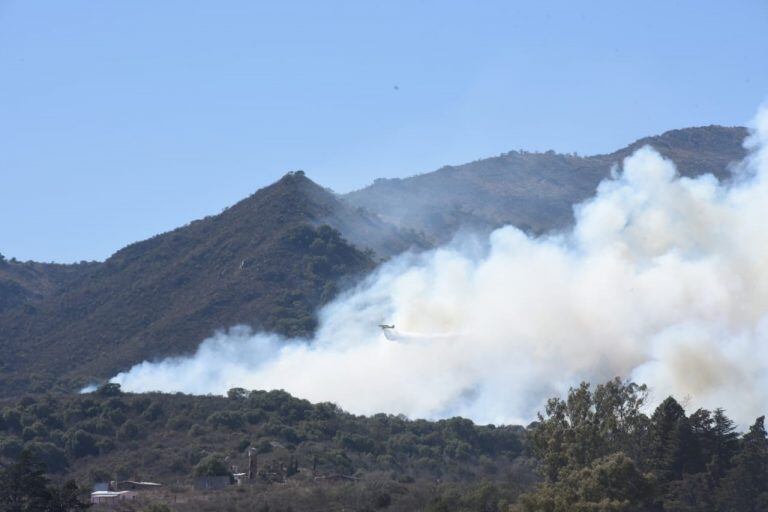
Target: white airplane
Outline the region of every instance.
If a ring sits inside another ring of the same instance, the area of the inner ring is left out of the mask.
[[[394,332],[395,325],[380,324],[379,326],[382,330],[384,334],[385,338],[391,341],[395,341],[399,340],[399,336],[397,334],[395,330]]]
[[[459,333],[421,333],[401,331],[395,330],[395,325],[380,324],[379,326],[382,330],[386,339],[391,341],[408,342],[428,341],[437,340],[450,340],[459,337]]]

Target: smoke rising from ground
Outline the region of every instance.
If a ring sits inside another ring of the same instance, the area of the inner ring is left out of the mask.
[[[649,384],[657,400],[669,394],[688,399],[689,407],[723,407],[742,424],[768,411],[768,138],[768,109],[757,116],[751,156],[737,168],[738,181],[725,186],[709,175],[691,179],[678,177],[673,163],[646,146],[625,160],[615,178],[602,182],[594,199],[576,207],[576,226],[568,233],[532,238],[512,226],[494,231],[488,240],[467,240],[420,255],[406,254],[386,264],[356,288],[340,297],[320,311],[320,327],[313,340],[290,340],[237,327],[204,341],[194,355],[139,364],[112,379],[131,391],[161,390],[194,393],[223,393],[231,387],[282,389],[313,401],[332,401],[354,413],[398,412],[414,417],[466,416],[481,422],[515,422],[531,420],[547,398],[583,381],[600,382],[618,375]],[[384,321],[412,334],[387,339],[377,325]]]

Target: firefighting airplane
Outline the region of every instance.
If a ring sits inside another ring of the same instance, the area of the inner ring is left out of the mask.
[[[459,337],[459,333],[421,333],[401,331],[395,330],[395,325],[379,324],[379,326],[382,330],[384,335],[387,340],[401,342],[427,341],[434,340],[451,340]]]

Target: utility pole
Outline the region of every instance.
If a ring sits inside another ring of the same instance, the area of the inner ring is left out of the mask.
[[[257,454],[254,454],[254,448],[249,448],[248,452],[249,458],[248,477],[249,481],[254,479],[257,468]]]

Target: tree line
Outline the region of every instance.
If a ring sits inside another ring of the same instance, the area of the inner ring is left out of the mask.
[[[297,463],[290,494],[279,486],[228,494],[232,511],[262,509],[269,502],[294,511],[343,506],[351,510],[454,512],[754,512],[768,511],[768,436],[761,416],[742,434],[723,409],[699,409],[690,413],[672,396],[650,411],[646,386],[616,379],[594,387],[586,383],[570,390],[565,397],[550,399],[536,421],[527,427],[479,426],[461,417],[433,422],[386,415],[353,416],[330,404],[312,404],[281,391],[231,390],[226,398],[155,394],[127,395],[111,384],[90,395],[25,397],[0,409],[0,512],[81,510],[77,485],[61,482],[75,474],[83,482],[143,474],[172,476],[229,472],[233,460],[242,466],[250,449],[258,453],[260,464],[286,457]],[[353,478],[335,488],[314,485],[312,475],[345,475]],[[49,481],[36,457],[41,457],[57,483]],[[186,511],[198,510],[193,498],[188,499]]]
[[[538,460],[544,481],[519,500],[517,509],[528,512],[756,512],[768,510],[768,443],[763,417],[758,417],[745,434],[739,435],[733,422],[722,409],[699,409],[688,415],[681,404],[671,396],[658,405],[650,416],[642,413],[648,399],[646,386],[616,379],[592,389],[586,382],[570,391],[565,399],[551,398],[538,422],[531,430],[531,446]]]

